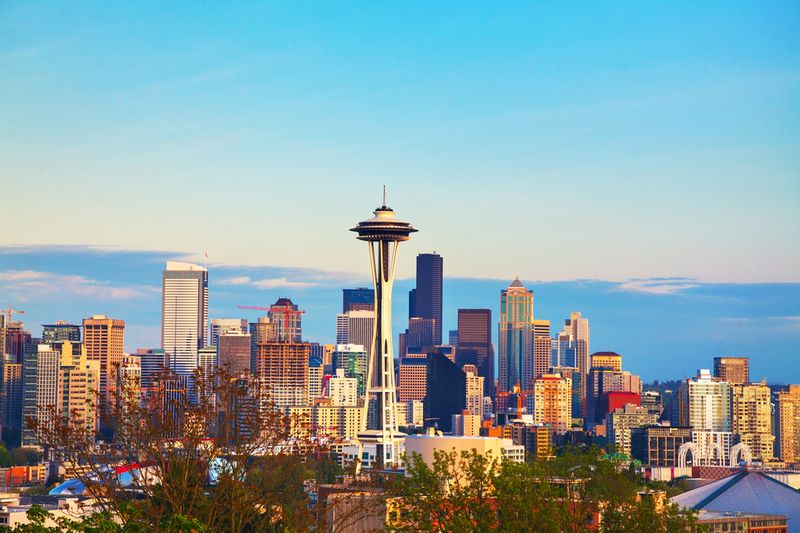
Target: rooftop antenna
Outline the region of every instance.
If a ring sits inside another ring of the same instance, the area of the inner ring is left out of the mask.
[[[386,185],[383,185],[383,207],[386,207]]]

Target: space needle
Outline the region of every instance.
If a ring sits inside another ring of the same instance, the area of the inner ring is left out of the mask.
[[[375,297],[375,313],[373,343],[367,370],[367,398],[363,411],[358,439],[363,444],[371,444],[376,446],[375,458],[381,460],[384,466],[400,464],[404,434],[399,432],[397,419],[392,334],[392,293],[398,245],[410,238],[410,234],[417,231],[409,223],[400,221],[386,204],[386,192],[384,186],[383,205],[375,210],[372,218],[361,222],[350,230],[358,234],[357,239],[368,242]]]

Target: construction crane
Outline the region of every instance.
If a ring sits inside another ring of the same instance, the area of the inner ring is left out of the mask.
[[[8,309],[0,310],[0,314],[2,314],[6,316],[5,324],[7,324],[13,320],[13,314],[23,314],[26,312],[23,310],[14,310],[13,305],[9,305]]]
[[[288,305],[279,307],[273,311],[273,307],[250,306],[238,305],[237,307],[242,309],[266,311],[266,312],[277,311],[282,307],[283,308],[281,312],[284,314],[284,342],[290,342],[290,317],[306,313],[305,311],[293,309]]]

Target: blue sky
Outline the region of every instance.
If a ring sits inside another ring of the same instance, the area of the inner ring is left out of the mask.
[[[340,229],[368,216],[386,183],[392,206],[421,229],[409,246],[414,252],[436,250],[448,256],[453,275],[505,279],[516,274],[535,279],[690,277],[711,281],[799,281],[800,115],[800,3],[727,2],[509,3],[472,6],[456,3],[74,2],[6,1],[0,5],[0,180],[23,201],[8,203],[1,244],[86,244],[203,252],[220,263],[288,266],[350,271],[361,269],[362,249],[334,238]]]
[[[3,220],[0,261],[0,304],[24,302],[34,320],[77,319],[106,305],[131,323],[130,342],[152,343],[160,265],[166,257],[211,258],[213,281],[251,276],[250,284],[216,286],[212,306],[227,316],[235,303],[269,303],[277,290],[297,291],[314,336],[324,336],[340,289],[365,276],[366,252],[345,230],[371,214],[384,183],[397,214],[421,229],[404,248],[398,276],[410,278],[416,253],[436,250],[446,258],[450,308],[474,293],[477,305],[496,306],[497,292],[516,275],[535,282],[538,315],[558,321],[575,308],[590,314],[599,348],[620,349],[649,378],[649,353],[680,362],[680,372],[692,372],[694,361],[722,352],[764,354],[764,370],[775,372],[782,360],[800,380],[796,323],[800,266],[800,6],[797,2],[454,3],[76,2],[0,1],[0,192]]]
[[[624,367],[650,380],[692,376],[697,368],[709,368],[715,355],[749,355],[753,379],[767,378],[772,383],[800,382],[797,348],[800,344],[800,284],[705,283],[690,279],[652,279],[621,282],[590,280],[548,282],[524,280],[534,292],[534,316],[551,321],[551,329],[560,328],[569,312],[578,310],[590,319],[592,351],[612,350],[623,354]],[[103,313],[126,321],[126,349],[160,345],[161,272],[167,259],[182,259],[183,254],[145,251],[100,250],[81,247],[0,247],[0,295],[25,311],[24,320],[35,336],[41,334],[41,324],[61,319],[76,322],[92,314]],[[268,306],[279,297],[288,296],[306,312],[303,316],[304,337],[310,341],[331,342],[335,339],[335,314],[341,310],[341,288],[368,284],[367,273],[356,274],[309,269],[215,265],[210,267],[210,316],[255,319],[260,313],[237,309],[237,305]],[[495,323],[498,318],[499,293],[511,280],[449,277],[444,284],[444,330],[456,328],[457,308],[491,307]],[[407,317],[407,292],[413,285],[413,279],[403,278],[395,282],[394,333],[400,332]],[[415,258],[401,249],[400,261],[413,264]],[[445,273],[450,264],[445,256]]]

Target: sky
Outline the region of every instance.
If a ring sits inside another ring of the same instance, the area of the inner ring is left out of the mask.
[[[79,291],[58,293],[77,312],[100,307],[106,297],[127,303],[135,328],[157,328],[158,317],[138,317],[158,283],[161,266],[149,264],[146,280],[138,268],[105,267],[104,257],[185,258],[202,261],[206,252],[219,280],[245,276],[250,268],[274,289],[301,291],[306,309],[335,307],[335,292],[366,274],[366,251],[346,230],[371,215],[386,184],[389,204],[420,231],[404,246],[397,276],[410,279],[416,253],[435,251],[444,255],[452,303],[473,291],[493,307],[499,290],[517,275],[534,286],[548,319],[559,320],[569,311],[589,309],[597,327],[614,320],[613,308],[645,318],[657,307],[668,317],[684,312],[686,339],[713,334],[720,338],[702,350],[748,351],[751,345],[786,360],[800,380],[793,318],[800,315],[796,288],[800,280],[800,6],[797,2],[458,3],[454,2],[81,2],[0,0],[0,193],[4,231],[0,235],[0,305],[21,301],[37,306],[21,271],[68,277]],[[251,284],[217,286],[217,298],[271,299]],[[644,360],[661,333],[650,323],[628,351]],[[705,294],[747,302],[748,312],[709,303]],[[319,272],[330,290],[302,285],[308,272]],[[629,342],[610,335],[604,345]],[[108,295],[107,286],[124,288]]]
[[[800,3],[722,2],[508,3],[471,6],[453,2],[270,3],[266,2],[48,2],[4,0],[0,6],[0,177],[19,201],[7,203],[1,244],[92,244],[144,249],[191,251],[228,264],[295,266],[350,271],[362,268],[363,250],[334,238],[340,230],[370,216],[386,183],[392,207],[421,230],[409,246],[413,252],[435,250],[449,257],[452,276],[565,280],[580,278],[690,277],[711,281],[800,281],[800,150]]]

